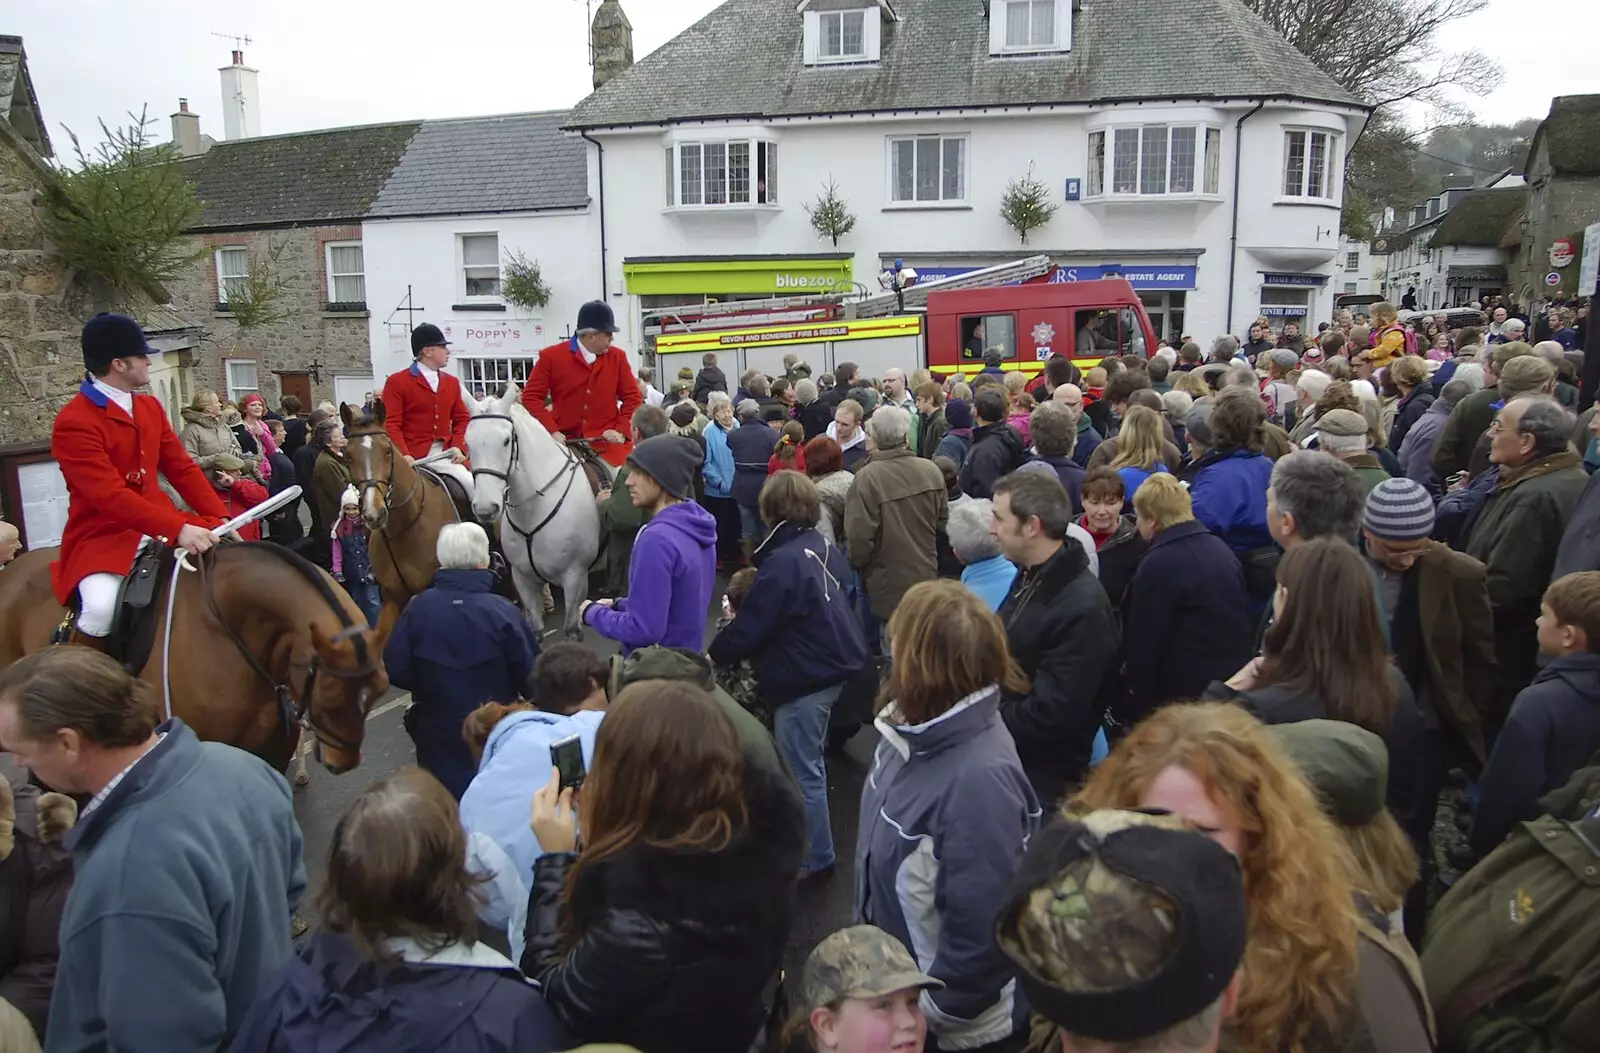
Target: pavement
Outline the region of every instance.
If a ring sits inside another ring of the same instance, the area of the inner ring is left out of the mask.
[[[827,761],[830,809],[838,864],[833,874],[803,884],[785,958],[785,970],[796,976],[808,952],[825,936],[850,923],[853,894],[853,857],[861,792],[877,733],[867,726]],[[304,857],[313,892],[322,880],[334,828],[342,814],[369,784],[415,761],[414,747],[401,722],[410,694],[393,689],[370,712],[360,767],[348,773],[334,776],[308,758],[309,785],[294,790],[296,814],[302,828]],[[617,654],[617,646],[586,629],[584,642],[604,654]],[[545,620],[548,627],[560,627],[560,609]],[[716,612],[708,615],[706,640],[712,639]],[[717,588],[713,608],[720,608],[721,587]],[[560,640],[555,635],[546,639],[547,644]]]

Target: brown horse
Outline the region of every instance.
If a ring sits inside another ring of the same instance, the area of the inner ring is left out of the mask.
[[[367,711],[388,686],[377,642],[358,606],[328,574],[279,546],[262,543],[224,544],[203,558],[197,572],[180,572],[172,605],[170,712],[184,720],[201,739],[226,743],[256,754],[282,772],[297,755],[302,720],[315,735],[317,759],[335,775],[359,765]],[[49,567],[58,551],[53,548],[27,552],[0,572],[0,668],[46,646],[65,613],[50,591]],[[166,584],[157,601],[155,642],[140,674],[164,700]]]
[[[348,441],[345,453],[352,481],[359,494],[362,518],[371,532],[369,553],[382,600],[377,632],[379,641],[385,641],[409,599],[429,587],[438,568],[436,546],[441,528],[461,520],[452,497],[436,475],[416,469],[396,451],[384,428],[385,410],[381,398],[374,398],[371,415],[357,415],[348,404],[340,407]]]

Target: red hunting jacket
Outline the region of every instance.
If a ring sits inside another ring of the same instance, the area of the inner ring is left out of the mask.
[[[456,448],[466,453],[466,428],[470,415],[462,398],[460,382],[454,375],[440,371],[438,392],[430,388],[418,364],[388,377],[382,393],[385,412],[385,430],[395,447],[413,458],[428,456],[433,441],[441,442],[445,449]]]
[[[82,578],[95,573],[128,574],[142,535],[170,544],[186,523],[210,528],[222,524],[227,514],[214,489],[173,433],[161,403],[152,395],[134,394],[132,418],[85,379],[77,395],[57,414],[52,431],[51,452],[61,469],[69,494],[68,516],[57,561],[51,565],[52,589],[58,602],[66,604]],[[195,514],[180,513],[158,486],[157,474],[164,475]]]
[[[569,437],[596,440],[608,429],[629,437],[632,415],[644,402],[625,351],[614,345],[591,365],[585,364],[575,337],[542,350],[525,386],[522,397],[525,408],[549,430]],[[621,467],[632,449],[631,443],[611,444],[595,440],[595,451],[613,466]],[[548,395],[552,406],[545,406]]]

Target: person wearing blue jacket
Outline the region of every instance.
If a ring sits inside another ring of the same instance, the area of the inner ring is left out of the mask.
[[[526,619],[509,600],[495,594],[486,533],[477,523],[454,523],[441,528],[435,547],[440,568],[430,587],[412,599],[397,621],[384,648],[384,661],[391,684],[412,692],[413,704],[405,713],[404,726],[415,744],[418,764],[436,777],[459,800],[478,768],[462,737],[463,720],[479,706],[490,701],[511,702],[520,697],[539,652],[539,643]]]
[[[980,598],[990,610],[997,611],[1009,593],[1017,573],[1017,567],[1005,557],[991,529],[994,521],[993,504],[989,499],[968,499],[950,506],[947,531],[952,552],[962,565],[960,581]]]
[[[845,684],[865,668],[870,657],[849,584],[853,581],[841,552],[815,530],[822,508],[813,482],[796,471],[779,471],[761,490],[760,515],[773,529],[754,554],[758,573],[736,616],[718,634],[708,649],[713,662],[726,666],[750,659],[763,700],[773,710],[775,743],[799,786],[805,809],[808,847],[801,870],[805,876],[829,870],[835,863],[823,752],[831,711]]]
[[[1250,613],[1258,619],[1269,602],[1276,586],[1273,578],[1277,549],[1267,525],[1266,493],[1270,485],[1273,462],[1262,453],[1262,427],[1266,415],[1260,399],[1248,389],[1227,389],[1219,394],[1205,419],[1209,435],[1194,441],[1204,443],[1205,453],[1187,471],[1194,518],[1224,542],[1245,569]]]
[[[855,862],[854,923],[876,925],[915,951],[921,969],[945,986],[920,992],[919,1001],[939,1049],[977,1049],[1027,1035],[1025,1005],[1017,990],[1014,969],[993,941],[995,918],[1041,819],[1041,809],[999,710],[1002,689],[1023,691],[1022,675],[1009,655],[1006,632],[1000,618],[959,583],[943,580],[915,584],[898,607],[888,627],[895,651],[906,658],[892,663],[890,699],[875,723],[880,735],[861,800]]]
[[[528,805],[535,791],[549,782],[552,743],[578,735],[586,768],[592,763],[595,736],[607,709],[608,665],[601,656],[581,643],[561,642],[543,652],[534,666],[532,692],[535,706],[486,704],[467,719],[468,746],[481,755],[478,771],[460,800],[460,823],[466,833],[469,868],[489,881],[481,889],[478,917],[484,923],[506,932],[513,960],[520,960],[534,862],[544,853],[529,824]]]
[[[477,883],[465,863],[465,838],[456,821],[455,800],[430,774],[409,766],[373,784],[360,795],[335,827],[324,887],[317,900],[323,922],[301,952],[266,980],[230,1048],[230,1053],[488,1053],[494,1051],[545,1053],[568,1049],[575,1043],[536,989],[509,959],[476,940],[473,907]],[[119,1043],[116,1048],[169,1048],[157,1032],[142,1046]]]
[[[729,397],[723,392],[711,392],[707,406],[710,419],[701,434],[704,445],[704,455],[701,472],[704,484],[703,504],[713,516],[717,524],[719,562],[731,562],[739,552],[741,529],[738,509],[732,498],[734,463],[728,438],[738,426]]]

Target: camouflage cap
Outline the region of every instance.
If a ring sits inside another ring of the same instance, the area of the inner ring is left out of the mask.
[[[998,948],[1017,966],[1019,984],[1036,1012],[1074,1035],[1111,1042],[1132,1042],[1153,1036],[1203,1011],[1219,997],[1237,970],[1244,949],[1246,913],[1240,870],[1232,855],[1175,816],[1162,813],[1099,811],[1077,820],[1058,821],[1034,839],[995,925]]]
[[[942,982],[920,971],[911,955],[897,939],[876,926],[858,925],[835,932],[821,941],[808,957],[803,968],[801,993],[804,1005],[811,1007],[830,1005],[846,998],[874,998],[909,988],[944,987]]]

